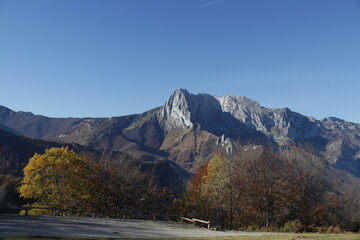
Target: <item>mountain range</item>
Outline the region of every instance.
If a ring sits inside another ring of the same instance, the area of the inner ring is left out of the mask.
[[[348,122],[337,118],[331,117],[320,120],[294,112],[287,108],[273,109],[262,107],[255,101],[245,97],[229,95],[223,97],[219,97],[208,94],[192,94],[184,89],[177,89],[168,99],[164,105],[139,114],[107,118],[51,118],[27,112],[16,112],[0,105],[0,128],[6,132],[63,144],[79,144],[91,149],[120,152],[145,163],[152,163],[164,161],[169,161],[175,164],[177,169],[183,168],[189,172],[194,172],[198,166],[209,159],[214,153],[235,154],[238,147],[246,145],[258,145],[275,146],[281,148],[296,146],[303,148],[324,159],[333,167],[347,171],[356,176],[360,176],[360,124]]]

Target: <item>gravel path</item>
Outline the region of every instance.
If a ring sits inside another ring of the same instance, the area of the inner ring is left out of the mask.
[[[29,216],[8,215],[0,215],[0,237],[9,236],[25,235],[48,236],[87,237],[122,238],[140,238],[179,237],[204,237],[227,236],[247,236],[272,235],[277,233],[243,232],[230,231],[226,232],[218,231],[211,231],[193,226],[185,223],[173,222],[167,222],[159,221],[155,222],[146,220],[131,220],[109,219],[82,218],[72,217]]]

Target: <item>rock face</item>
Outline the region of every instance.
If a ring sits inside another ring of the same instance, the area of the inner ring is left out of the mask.
[[[222,97],[218,97],[207,94],[192,94],[184,89],[177,89],[169,98],[164,105],[141,114],[109,118],[88,118],[84,119],[74,118],[49,118],[22,112],[15,112],[4,107],[0,107],[0,125],[23,135],[68,143],[72,142],[95,148],[122,151],[140,160],[150,162],[162,160],[171,160],[191,171],[199,164],[211,157],[212,153],[220,151],[229,154],[234,154],[238,145],[251,143],[273,145],[283,147],[296,145],[302,147],[310,148],[318,155],[325,157],[330,164],[338,168],[346,170],[360,176],[360,125],[335,118],[328,118],[319,120],[296,113],[287,108],[277,109],[271,109],[260,106],[257,102],[248,98],[230,95]]]
[[[188,129],[194,126],[193,125],[191,119],[191,101],[190,94],[185,90],[177,89],[170,97],[160,111],[159,118],[164,122],[164,126],[165,130],[170,131],[177,128]]]
[[[311,118],[306,117],[294,112],[287,108],[281,109],[270,109],[262,107],[256,102],[244,97],[237,97],[230,95],[220,98],[218,98],[221,103],[222,108],[224,112],[228,112],[237,119],[248,127],[264,134],[279,144],[285,144],[287,139],[292,140],[310,138],[319,133],[317,126],[310,120]]]
[[[310,138],[317,136],[320,132],[315,119],[293,112],[289,108],[279,109],[270,109],[262,107],[256,102],[245,97],[239,97],[231,95],[223,97],[218,97],[207,94],[201,94],[193,95],[182,89],[177,89],[161,109],[159,117],[160,121],[165,123],[165,129],[171,131],[171,130],[181,128],[185,130],[199,125],[201,128],[217,135],[240,135],[245,132],[248,134],[257,134],[271,139],[279,144],[287,144],[286,140],[293,141],[291,140]]]

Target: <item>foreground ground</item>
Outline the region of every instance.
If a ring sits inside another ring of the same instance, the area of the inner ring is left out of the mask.
[[[199,240],[356,240],[360,239],[358,235],[352,234],[320,234],[291,234],[287,235],[283,235],[249,236],[225,237],[212,237],[190,238],[175,238],[177,240],[190,240],[194,239]],[[1,240],[109,240],[109,238],[96,238],[92,239],[86,238],[70,238],[60,237],[62,238],[54,237],[4,237],[2,238],[0,237]],[[146,240],[161,240],[174,239],[174,238],[146,238]],[[127,238],[115,239],[118,240],[124,240]],[[142,237],[138,239],[143,239]]]
[[[68,217],[32,216],[4,215],[0,215],[0,237],[15,236],[19,236],[23,235],[30,236],[74,237],[89,238],[89,237],[106,238],[154,238],[197,237],[212,237],[235,236],[255,236],[272,235],[276,233],[231,232],[211,231],[184,223],[174,222],[164,222],[160,221],[156,222],[144,220],[101,219]]]
[[[271,233],[249,232],[218,232],[194,227],[185,223],[165,222],[158,222],[138,220],[124,220],[83,218],[65,217],[22,216],[12,215],[0,215],[0,240],[32,240],[36,239],[47,240],[82,240],[92,238],[98,238],[94,240],[106,240],[110,238],[124,239],[128,238],[153,239],[170,239],[177,238],[178,240],[185,239],[205,239],[213,240],[217,239],[226,240],[360,240],[360,234],[291,234]]]

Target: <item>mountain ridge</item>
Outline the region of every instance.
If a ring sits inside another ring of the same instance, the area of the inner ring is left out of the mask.
[[[14,131],[27,136],[67,143],[75,143],[98,149],[105,149],[124,152],[143,161],[171,160],[190,171],[194,171],[198,165],[209,159],[214,152],[223,152],[229,154],[236,150],[236,145],[254,144],[275,145],[282,147],[297,145],[310,146],[315,153],[325,158],[335,167],[349,171],[354,174],[360,176],[360,124],[348,122],[338,118],[330,117],[319,120],[312,117],[304,116],[287,108],[269,108],[263,107],[257,102],[246,97],[230,95],[219,97],[208,94],[193,94],[184,89],[177,89],[167,100],[164,105],[150,110],[143,113],[109,118],[49,118],[31,113],[17,112],[0,107],[0,124]]]

